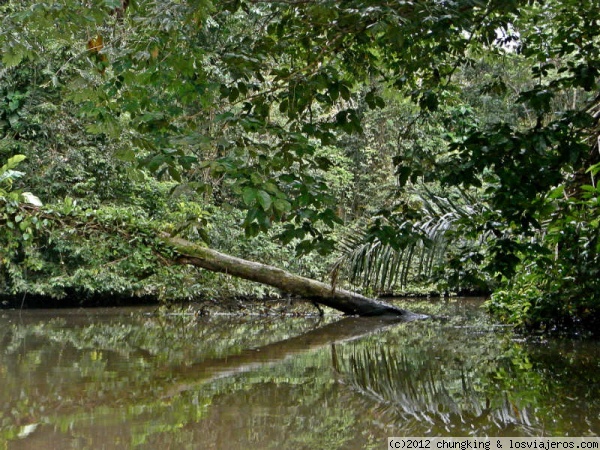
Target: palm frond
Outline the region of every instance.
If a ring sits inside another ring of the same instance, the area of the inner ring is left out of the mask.
[[[473,196],[463,191],[454,191],[452,196],[441,196],[423,187],[413,194],[421,206],[421,219],[412,223],[403,223],[396,227],[398,240],[386,241],[377,234],[367,230],[364,224],[354,229],[343,237],[339,246],[341,253],[332,270],[332,274],[344,273],[350,282],[375,289],[380,292],[389,291],[395,286],[404,287],[410,282],[431,278],[436,267],[443,263],[449,243],[448,232],[454,229],[458,219],[471,217],[479,212],[481,207]],[[395,226],[387,218],[386,226]]]

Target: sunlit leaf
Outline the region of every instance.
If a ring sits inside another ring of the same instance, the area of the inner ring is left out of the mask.
[[[33,194],[29,192],[23,192],[21,195],[24,201],[35,206],[43,206],[43,204],[39,198]]]

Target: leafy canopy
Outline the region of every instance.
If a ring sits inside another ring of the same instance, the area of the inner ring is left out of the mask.
[[[537,301],[528,294],[518,315],[535,302],[550,304],[533,286],[574,299],[583,296],[598,306],[598,272],[597,175],[600,102],[598,83],[600,67],[600,10],[593,0],[573,1],[427,0],[419,1],[245,0],[211,1],[108,0],[43,2],[9,0],[1,4],[0,46],[3,75],[33,66],[36,94],[59,92],[63,108],[69,105],[92,133],[111,143],[111,156],[127,164],[134,179],[145,169],[195,191],[223,197],[246,210],[243,226],[250,237],[271,228],[276,221],[285,224],[280,238],[284,243],[297,242],[299,251],[329,251],[334,243],[326,231],[339,222],[334,195],[325,180],[334,162],[320,150],[360,136],[365,132],[365,108],[374,111],[388,107],[384,89],[410,99],[419,109],[419,118],[437,117],[444,128],[437,152],[399,146],[394,160],[401,189],[417,184],[439,182],[442,189],[478,192],[484,209],[455,221],[454,235],[471,242],[483,237],[484,247],[479,253],[470,246],[446,265],[457,268],[467,257],[511,292],[521,286],[523,292],[537,292]],[[423,221],[422,211],[400,194],[401,206],[382,212],[370,235],[400,250],[428,237],[411,226],[399,228],[388,224]],[[3,138],[21,139],[19,105],[30,93],[17,89],[6,93],[0,112]],[[527,77],[518,81],[506,73],[483,72],[484,83],[474,82],[482,65],[506,60],[526,69]],[[470,107],[484,96],[511,107],[515,114],[475,116]],[[567,302],[578,314],[590,310],[589,305]]]

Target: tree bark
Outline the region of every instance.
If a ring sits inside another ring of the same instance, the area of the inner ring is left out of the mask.
[[[381,301],[369,298],[353,292],[333,287],[328,284],[311,279],[292,274],[277,267],[246,260],[221,253],[178,237],[164,236],[164,242],[175,249],[179,254],[178,263],[194,265],[211,271],[223,273],[276,287],[284,292],[300,296],[351,315],[370,316],[378,316],[387,315],[411,317],[417,317],[412,313]]]

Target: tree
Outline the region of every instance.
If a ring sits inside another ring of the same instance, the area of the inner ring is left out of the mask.
[[[285,224],[280,239],[287,244],[294,242],[299,252],[329,252],[334,243],[327,231],[340,221],[323,175],[332,162],[315,150],[320,146],[339,145],[344,137],[362,133],[365,123],[357,105],[360,96],[373,111],[386,106],[373,80],[411,99],[420,109],[420,116],[440,115],[447,134],[439,154],[394,158],[403,185],[435,181],[464,190],[482,189],[483,213],[460,221],[453,232],[471,240],[486,235],[485,254],[470,254],[476,265],[507,288],[527,291],[518,307],[499,300],[494,309],[512,311],[515,321],[534,310],[540,312],[531,323],[577,320],[583,315],[598,317],[597,276],[597,187],[591,175],[597,173],[599,42],[599,13],[593,1],[508,2],[475,0],[406,2],[312,0],[299,2],[239,1],[135,2],[94,1],[84,7],[74,0],[66,0],[59,4],[5,1],[1,39],[3,70],[12,70],[27,61],[49,68],[43,76],[70,100],[81,104],[80,114],[90,123],[87,129],[121,145],[116,153],[122,160],[202,191],[217,187],[220,196],[247,209],[244,227],[249,237],[268,230],[277,222]],[[513,120],[465,121],[465,115],[451,114],[461,102],[460,92],[468,83],[467,72],[483,58],[514,58],[531,67],[531,77],[517,87],[501,75],[493,77],[482,92],[504,95],[522,114]],[[383,221],[373,223],[372,232],[400,248],[428,238],[413,227],[395,230]],[[408,222],[421,220],[421,214],[407,202],[400,211]],[[220,181],[209,183],[198,174],[216,176]],[[457,266],[464,254],[446,264]],[[591,299],[582,304],[575,299],[584,296]]]

